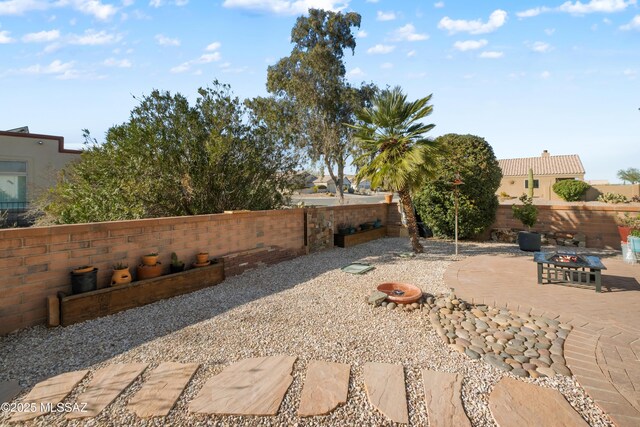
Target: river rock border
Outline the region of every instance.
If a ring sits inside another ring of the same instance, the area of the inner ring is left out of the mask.
[[[481,359],[490,365],[519,377],[550,377],[557,374],[571,376],[571,371],[567,368],[563,349],[564,343],[572,327],[556,320],[523,312],[496,308],[485,305],[473,305],[457,298],[455,293],[432,295],[426,294],[416,303],[403,305],[385,301],[376,290],[368,299],[368,303],[391,310],[400,310],[408,312],[419,310],[427,312],[435,331],[449,347],[473,359]]]

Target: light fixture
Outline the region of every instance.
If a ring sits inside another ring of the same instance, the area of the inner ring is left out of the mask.
[[[43,145],[43,141],[41,140],[40,140],[36,142],[40,145]]]

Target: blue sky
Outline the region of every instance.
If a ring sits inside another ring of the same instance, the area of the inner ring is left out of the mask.
[[[196,89],[216,79],[231,85],[235,93],[243,98],[266,94],[266,67],[291,52],[290,32],[296,18],[310,7],[357,12],[362,15],[355,54],[346,56],[349,79],[354,83],[373,81],[381,87],[401,85],[412,99],[433,93],[432,136],[453,132],[477,134],[490,142],[499,158],[537,156],[546,148],[553,154],[580,154],[587,173],[586,178],[616,180],[616,170],[640,165],[640,7],[635,0],[534,1],[300,0],[225,0],[221,1],[189,0],[0,0],[0,130],[29,125],[31,132],[64,136],[69,148],[81,145],[81,128],[88,128],[99,141],[110,126],[126,121],[138,95],[147,94],[154,88],[180,92],[195,100]]]

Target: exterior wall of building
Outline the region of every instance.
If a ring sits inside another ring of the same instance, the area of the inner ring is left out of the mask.
[[[539,186],[538,188],[534,188],[534,198],[537,198],[547,200],[562,200],[553,192],[552,187],[555,184],[557,179],[571,179],[584,180],[584,175],[577,175],[573,174],[569,175],[565,175],[559,174],[551,176],[546,175],[540,176],[534,174],[534,180],[538,180]],[[525,186],[525,181],[528,181],[528,176],[503,176],[500,186],[495,194],[499,195],[504,192],[505,193],[512,197],[520,197],[523,193],[528,195],[528,190]]]
[[[601,194],[608,193],[614,193],[623,195],[629,199],[636,197],[640,197],[640,184],[609,184],[607,185],[600,184],[596,185],[592,185],[590,189],[587,190],[586,197],[586,201],[593,201],[597,199]]]
[[[64,137],[34,134],[10,132],[0,132],[0,161],[19,161],[27,163],[27,202],[33,199],[41,191],[51,187],[56,181],[57,172],[71,161],[80,158],[81,151],[64,149]]]
[[[246,212],[180,217],[14,229],[0,229],[0,335],[25,327],[43,323],[46,318],[46,298],[60,291],[71,293],[70,270],[82,265],[92,265],[98,268],[98,288],[107,287],[110,283],[113,265],[120,262],[128,264],[133,275],[142,255],[153,252],[160,253],[160,261],[168,273],[171,252],[175,252],[187,264],[193,263],[195,254],[201,251],[208,251],[211,257],[223,257],[225,261],[225,276],[232,276],[253,268],[275,263],[313,252],[333,247],[333,233],[337,223],[347,221],[358,224],[380,218],[385,226],[390,211],[397,210],[396,204],[378,204]]]

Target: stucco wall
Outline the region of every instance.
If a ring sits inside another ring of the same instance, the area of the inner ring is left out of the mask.
[[[584,175],[564,175],[560,174],[551,176],[534,175],[534,180],[539,180],[539,188],[534,188],[534,198],[537,198],[547,200],[562,200],[553,192],[552,187],[555,183],[557,178],[570,178],[580,180],[584,180]],[[513,197],[520,197],[523,193],[528,195],[528,190],[525,186],[525,181],[528,180],[528,176],[507,176],[502,178],[500,186],[495,194],[499,195],[504,192]]]

